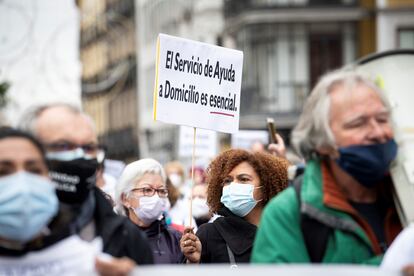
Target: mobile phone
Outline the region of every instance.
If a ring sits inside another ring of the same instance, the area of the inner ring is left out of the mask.
[[[277,144],[276,131],[275,125],[274,123],[274,119],[272,118],[267,118],[267,122],[268,130],[270,135],[271,141],[271,143]]]

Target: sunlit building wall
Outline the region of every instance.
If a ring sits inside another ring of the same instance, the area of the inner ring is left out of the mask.
[[[127,161],[139,159],[138,142],[138,129],[137,94],[136,67],[136,53],[135,32],[136,28],[134,0],[82,0],[78,2],[81,12],[81,58],[83,66],[82,75],[82,99],[85,111],[92,116],[95,121],[100,141],[108,147],[108,157]]]
[[[377,40],[378,50],[381,51],[389,50],[398,48],[403,49],[414,49],[414,0],[377,0],[378,13],[377,20]]]

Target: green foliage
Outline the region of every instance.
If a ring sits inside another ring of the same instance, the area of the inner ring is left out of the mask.
[[[9,83],[5,82],[1,83],[0,84],[0,108],[4,108],[7,104],[8,103],[7,92],[8,88],[10,87]]]

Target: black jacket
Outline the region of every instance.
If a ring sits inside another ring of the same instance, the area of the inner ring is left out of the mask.
[[[94,190],[96,202],[94,216],[96,230],[96,234],[102,238],[103,242],[103,251],[115,257],[128,257],[130,258],[140,265],[153,263],[153,258],[151,252],[150,246],[145,236],[128,218],[120,216],[114,213],[111,205],[100,190],[95,187]]]
[[[101,237],[103,241],[103,251],[115,257],[128,257],[140,265],[149,264],[153,264],[152,250],[144,233],[137,228],[129,219],[115,214],[112,207],[99,188],[94,187],[95,206],[93,214],[93,218],[95,223],[96,235]],[[49,226],[50,234],[25,244],[21,249],[8,249],[0,246],[0,255],[5,256],[21,256],[29,252],[41,250],[50,246],[79,231],[79,229],[72,227],[76,219],[79,210],[70,205],[60,204],[58,213]]]
[[[181,263],[184,261],[184,257],[181,251],[179,243],[182,235],[181,233],[167,226],[164,219],[155,221],[147,228],[141,228],[146,234],[152,249],[154,262],[156,264],[172,264]]]
[[[234,255],[236,263],[247,263],[249,262],[257,227],[242,218],[235,215],[225,207],[222,207],[218,213],[223,216],[218,218],[212,223],[206,223],[200,226],[196,234],[199,238],[202,244],[201,263],[229,263],[229,256],[227,248],[227,244]]]

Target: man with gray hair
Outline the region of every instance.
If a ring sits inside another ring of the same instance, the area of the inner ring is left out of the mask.
[[[127,219],[114,213],[111,205],[100,190],[95,186],[96,172],[98,164],[98,159],[102,158],[102,150],[98,143],[95,127],[91,118],[76,107],[66,104],[53,104],[36,108],[25,114],[20,123],[20,127],[32,132],[44,145],[51,178],[57,183],[56,192],[61,203],[69,207],[75,217],[69,226],[71,233],[77,233],[82,239],[90,241],[97,236],[101,237],[103,241],[103,251],[115,257],[127,257],[133,260],[138,264],[152,264],[152,254],[148,243],[143,233]]]
[[[264,210],[254,245],[252,261],[258,263],[306,263],[311,262],[334,263],[364,263],[379,264],[384,252],[402,228],[396,213],[391,191],[392,183],[389,173],[389,168],[397,153],[397,146],[394,140],[390,120],[390,107],[381,91],[372,81],[353,71],[339,70],[323,76],[306,101],[303,112],[296,127],[292,133],[292,143],[296,151],[306,159],[307,163],[304,174],[295,180],[293,185],[273,199]]]

